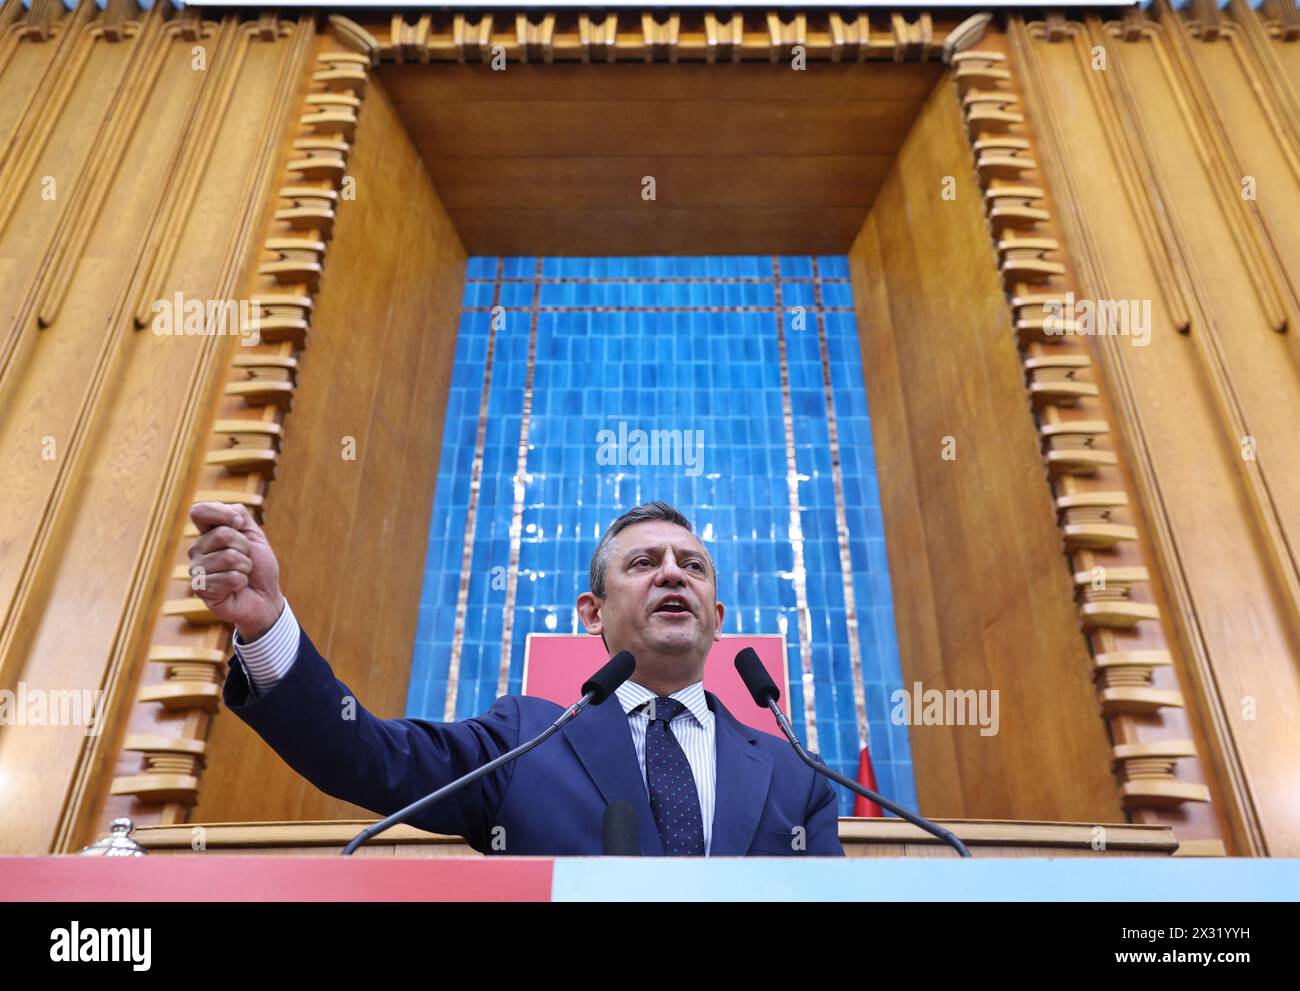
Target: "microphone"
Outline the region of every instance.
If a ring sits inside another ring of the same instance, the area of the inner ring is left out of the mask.
[[[584,694],[584,699],[589,695],[592,704],[601,704],[624,682],[631,676],[635,669],[635,659],[629,651],[623,650],[613,657],[582,685],[581,690]],[[586,705],[586,701],[579,701],[579,710]]]
[[[350,856],[359,846],[395,825],[405,822],[416,813],[524,754],[543,743],[590,704],[601,704],[635,671],[635,659],[629,651],[621,651],[613,657],[582,686],[583,696],[572,704],[544,731],[532,739],[427,795],[363,830],[349,842],[342,852],[342,856]]]
[[[948,830],[892,802],[875,792],[815,761],[801,745],[788,720],[777,704],[780,697],[780,690],[773,681],[754,649],[746,647],[735,657],[735,666],[757,706],[772,710],[782,732],[806,765],[854,792],[876,803],[938,838],[954,848],[961,857],[971,857],[970,853],[961,840]]]
[[[637,816],[634,808],[630,802],[620,799],[607,804],[603,819],[603,854],[609,856],[641,856]]]

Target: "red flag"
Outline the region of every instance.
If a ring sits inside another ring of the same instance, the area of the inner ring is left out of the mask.
[[[860,755],[857,776],[857,783],[874,791],[877,790],[875,775],[868,748],[864,744],[860,750]],[[857,817],[884,817],[883,809],[876,803],[871,801],[860,795],[855,795],[853,815]]]

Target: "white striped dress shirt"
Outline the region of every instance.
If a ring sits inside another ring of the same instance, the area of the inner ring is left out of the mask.
[[[300,627],[286,599],[283,610],[275,623],[265,634],[251,643],[242,643],[237,630],[232,641],[236,655],[244,667],[251,685],[256,695],[265,695],[283,678],[293,664],[298,651]]]
[[[716,716],[708,707],[702,681],[698,681],[670,695],[687,708],[669,724],[689,763],[695,780],[702,815],[705,855],[710,852],[716,795]],[[243,643],[236,632],[233,642],[236,654],[256,695],[265,695],[285,676],[297,656],[300,628],[287,600],[281,615],[267,633],[251,643]],[[616,695],[628,719],[629,730],[648,796],[645,767],[646,734],[649,721],[645,712],[636,708],[656,697],[654,692],[633,681],[626,681],[616,689]]]

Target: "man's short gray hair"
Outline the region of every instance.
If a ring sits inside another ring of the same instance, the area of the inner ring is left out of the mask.
[[[589,570],[589,584],[591,593],[603,600],[606,592],[605,578],[608,565],[614,549],[614,538],[623,530],[635,524],[648,521],[666,521],[677,525],[693,533],[692,525],[685,515],[667,502],[654,501],[633,507],[612,522],[601,538],[591,560]],[[716,582],[716,567],[706,546],[705,553]]]

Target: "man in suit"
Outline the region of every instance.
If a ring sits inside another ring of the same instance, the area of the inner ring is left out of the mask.
[[[626,799],[637,812],[641,849],[645,855],[845,855],[839,840],[836,799],[826,778],[804,765],[784,741],[741,724],[702,684],[705,661],[723,621],[712,557],[682,514],[663,502],[637,506],[613,522],[600,541],[590,565],[590,588],[576,603],[587,631],[601,636],[610,654],[627,649],[636,659],[635,674],[601,705],[590,707],[542,745],[424,811],[410,823],[428,831],[463,836],[478,852],[523,855],[592,855],[601,853],[603,816],[608,803]],[[201,502],[190,509],[200,534],[189,550],[191,566],[206,579],[198,594],[218,618],[235,626],[235,651],[223,692],[226,705],[257,732],[287,763],[324,792],[386,816],[538,734],[559,716],[563,707],[531,696],[502,696],[482,715],[454,723],[379,718],[366,711],[334,674],[298,623],[278,586],[278,564],[262,530],[243,506]]]

